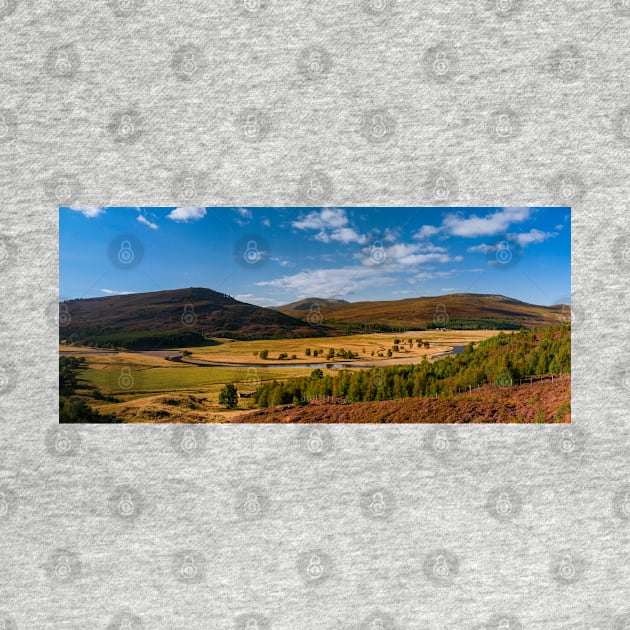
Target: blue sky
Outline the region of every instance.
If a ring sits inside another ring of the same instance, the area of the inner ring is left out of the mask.
[[[264,306],[279,305],[307,297],[333,297],[351,301],[396,299],[461,292],[502,294],[536,304],[552,304],[569,300],[571,277],[571,229],[569,208],[369,208],[365,207],[289,208],[65,208],[60,208],[60,298],[66,299],[189,287],[205,287],[227,293],[243,301]]]

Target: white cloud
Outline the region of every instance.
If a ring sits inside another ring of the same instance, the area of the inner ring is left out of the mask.
[[[361,234],[349,225],[349,220],[345,210],[336,208],[323,208],[319,210],[312,211],[305,216],[291,223],[293,228],[301,230],[317,230],[316,239],[324,243],[337,242],[345,244],[353,243],[364,244],[367,242],[367,236]]]
[[[202,207],[177,207],[166,216],[168,218],[178,222],[185,222],[199,220],[206,216],[206,209]]]
[[[512,240],[516,241],[521,247],[525,247],[528,245],[543,242],[548,239],[557,236],[557,232],[546,232],[533,228],[529,232],[516,234],[509,234],[508,237]]]
[[[490,245],[483,243],[476,246],[469,247],[466,252],[473,253],[483,253],[484,255],[496,249],[496,245]]]
[[[261,224],[266,227],[270,227],[271,226],[271,222],[269,218],[265,217],[261,220]]]
[[[423,225],[413,236],[414,238],[422,240],[428,238],[440,232],[440,228],[432,225]]]
[[[102,292],[109,295],[127,295],[131,293],[132,292],[121,291],[117,291],[103,288],[101,291]]]
[[[298,299],[309,297],[330,297],[343,298],[358,290],[390,284],[394,279],[384,274],[379,270],[362,266],[342,268],[306,270],[293,275],[287,275],[270,281],[258,282],[258,286],[274,287],[290,293]]]
[[[72,207],[68,209],[76,212],[80,212],[82,214],[87,218],[94,218],[106,212],[105,211],[104,208],[96,207]]]
[[[399,243],[386,247],[375,244],[370,247],[364,248],[359,256],[365,266],[376,266],[383,265],[389,268],[403,268],[417,266],[430,263],[440,263],[457,262],[462,260],[461,256],[450,257],[444,248],[431,246],[425,246],[415,243],[411,244]]]
[[[509,207],[501,209],[486,216],[480,217],[474,214],[468,216],[464,216],[460,213],[448,215],[443,219],[442,229],[451,235],[470,238],[485,236],[495,235],[506,231],[511,224],[525,221],[530,217],[531,209],[524,207]]]
[[[142,215],[138,215],[137,218],[138,222],[139,222],[154,230],[158,230],[158,226],[157,224],[152,222]]]

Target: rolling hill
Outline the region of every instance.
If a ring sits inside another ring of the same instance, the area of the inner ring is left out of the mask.
[[[324,299],[310,298],[275,308],[281,312],[292,317],[307,319],[310,312],[311,304],[318,304],[324,326],[336,327],[346,324],[366,326],[377,324],[393,327],[416,328],[446,327],[451,328],[531,328],[552,326],[570,319],[570,313],[567,305],[545,306],[531,304],[500,295],[461,293],[431,297],[421,297],[387,301],[375,301],[350,303]]]
[[[241,302],[228,295],[204,288],[188,288],[182,289],[63,301],[60,305],[60,339],[97,346],[110,345],[130,348],[182,346],[207,343],[203,337],[223,337],[235,339],[262,339],[324,336],[334,334],[333,330],[323,326],[313,325],[280,312]]]

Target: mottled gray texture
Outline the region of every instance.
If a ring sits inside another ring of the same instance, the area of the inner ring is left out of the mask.
[[[0,473],[0,605],[7,629],[398,628],[627,628],[630,621],[630,498],[628,482],[628,273],[628,201],[630,175],[629,10],[626,2],[479,0],[457,3],[378,0],[338,2],[251,0],[182,3],[129,0],[103,2],[7,0],[0,5],[2,97],[0,101],[2,342]],[[323,451],[311,452],[301,428],[278,426],[203,426],[197,454],[183,454],[170,426],[57,427],[57,205],[133,204],[282,205],[310,202],[305,185],[313,173],[322,173],[313,205],[554,204],[573,205],[574,426],[457,426],[438,436],[430,426],[330,426]],[[380,492],[393,503],[371,511],[366,495]],[[258,504],[243,504],[254,487]]]

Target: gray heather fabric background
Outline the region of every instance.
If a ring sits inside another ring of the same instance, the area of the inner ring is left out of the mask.
[[[331,2],[248,0],[207,2],[4,0],[0,3],[1,92],[0,101],[0,274],[2,285],[0,387],[0,629],[384,628],[623,629],[630,627],[630,548],[628,275],[630,271],[628,208],[630,131],[629,52],[630,5],[626,2],[471,0],[457,3],[378,0]],[[182,436],[174,426],[57,426],[57,205],[436,205],[439,182],[446,185],[449,205],[569,205],[573,207],[573,426],[448,426],[352,426],[328,426],[321,433],[323,449],[309,449],[308,426],[196,426],[192,452],[180,449]],[[304,186],[315,177],[320,184],[314,197]],[[380,510],[370,507],[379,492]]]

